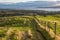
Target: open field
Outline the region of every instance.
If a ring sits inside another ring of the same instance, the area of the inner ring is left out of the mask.
[[[52,11],[50,12],[50,11],[44,11],[44,10],[23,10],[21,9],[21,10],[18,10],[16,9],[16,10],[12,10],[12,9],[0,9],[0,40],[55,40],[55,38],[58,38],[58,40],[60,40],[59,38],[60,38],[59,34],[60,35],[60,11]],[[51,30],[53,30],[53,32],[54,34],[51,33],[51,35],[50,35]],[[57,34],[59,37],[56,37]],[[40,26],[40,24],[43,26]],[[47,30],[47,27],[48,27],[48,30]],[[41,27],[44,27],[44,28]],[[36,18],[34,19],[34,18]],[[36,21],[37,20],[37,22]],[[36,20],[35,19],[36,19]],[[45,28],[45,29],[44,29]],[[51,29],[51,30],[50,29]],[[51,36],[52,36],[52,37]],[[54,37],[53,37],[54,36]]]
[[[39,34],[36,34],[36,32],[34,28],[34,24],[32,23],[33,17],[29,17],[28,15],[28,17],[24,16],[25,17],[21,16],[22,17],[18,16],[14,16],[10,17],[0,17],[0,40],[39,40],[40,38],[39,39],[37,35]]]
[[[34,21],[34,19],[35,17],[40,20],[41,23],[39,24],[43,24],[41,25],[46,26],[52,29],[54,33],[55,31],[55,25],[56,27],[56,34],[59,35],[60,35],[60,21],[59,17],[60,19],[60,14],[55,14],[57,15],[52,15],[42,16],[44,15],[40,16],[42,15],[32,16],[14,16],[16,15],[12,16],[6,16],[2,17],[1,15],[0,20],[0,40],[42,40],[44,38],[41,39],[40,35],[37,31],[36,33],[36,29],[39,29],[38,32],[40,30],[43,35],[46,39],[47,40],[51,40],[55,38],[53,38],[51,39],[49,34],[47,33],[49,32],[45,32],[47,31],[43,29],[38,26],[37,25]],[[56,26],[55,24],[56,21]],[[38,28],[36,28],[36,27],[37,27]]]

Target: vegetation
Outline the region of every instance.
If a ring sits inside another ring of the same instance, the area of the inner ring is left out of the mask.
[[[45,40],[54,40],[54,38],[51,38],[51,37],[48,32],[44,29],[40,27],[41,26],[37,24],[35,20],[36,30],[38,31],[42,33],[42,34],[45,38]]]
[[[25,16],[14,16],[10,17],[0,17],[1,21],[0,19],[0,40],[38,40],[40,39],[36,36],[34,35],[37,35],[35,30],[34,29],[34,24],[32,23],[33,17]]]
[[[60,35],[60,15],[59,17],[60,14],[55,14],[57,15],[47,15],[45,16],[41,15],[43,16],[39,15],[41,16],[36,16],[40,21],[41,24],[45,26],[47,26],[53,30],[54,32],[55,30],[55,22],[56,24],[56,31],[57,35]]]
[[[45,27],[46,27],[46,26],[52,29],[54,33],[55,31],[55,27],[56,25],[56,31],[57,35],[60,35],[60,18],[59,20],[60,16],[60,13],[59,15],[60,12],[51,12],[44,11],[40,10],[42,11],[38,10],[0,10],[0,40],[40,40],[41,39],[39,34],[38,34],[36,30],[39,30],[43,35],[46,39],[47,40],[52,40],[55,38],[51,38],[48,32],[45,32],[47,31],[39,27],[39,25],[34,21],[34,17],[35,17],[41,22],[39,23]],[[35,14],[34,15],[34,13],[35,13]],[[41,13],[42,13],[42,14],[41,15]],[[56,15],[56,13],[57,13],[57,14]],[[27,15],[28,15],[28,16],[27,17]],[[55,23],[56,23],[57,24],[55,24]]]

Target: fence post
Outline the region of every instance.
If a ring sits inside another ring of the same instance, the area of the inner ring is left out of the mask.
[[[54,28],[55,32],[54,30],[55,34],[55,40],[56,40],[56,27],[57,23],[55,21],[54,23]]]
[[[44,21],[45,31],[46,29],[46,21]]]
[[[48,31],[50,31],[50,22],[48,22],[47,25],[48,29],[49,27]]]

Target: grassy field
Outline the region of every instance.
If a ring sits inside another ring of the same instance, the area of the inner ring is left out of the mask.
[[[37,15],[39,16],[35,16],[40,20],[42,25],[46,26],[50,26],[48,27],[52,29],[55,31],[54,27],[55,29],[54,25],[55,27],[55,21],[56,23],[56,29],[57,35],[60,35],[60,14],[55,14],[57,15],[47,15],[46,17],[42,15],[43,16],[39,15],[41,16]],[[45,24],[45,22],[46,22],[46,23]],[[48,23],[49,23],[49,24],[48,25]]]
[[[0,17],[0,40],[40,40],[40,38],[38,37],[38,34],[36,33],[36,29],[34,28],[35,23],[33,23],[34,20],[33,19],[35,18],[33,16],[8,16],[8,17]],[[60,19],[59,19],[60,17],[58,13],[57,15],[47,15],[45,18],[44,16],[40,16],[38,15],[38,16],[36,16],[41,22],[42,25],[44,25],[44,26],[51,26],[49,28],[51,28],[52,30],[54,30],[54,24],[56,22],[57,23],[56,29],[58,29],[56,30],[57,31],[57,35],[60,35]],[[49,37],[49,35],[47,35],[48,33],[44,30],[37,26],[38,28],[42,33],[45,33],[44,36],[48,36],[46,37],[47,38],[47,40],[49,40],[52,39]],[[49,25],[45,25],[45,21],[48,24],[49,21]],[[37,24],[36,24],[37,25]],[[46,34],[46,35],[45,35]],[[48,37],[48,38],[47,38]]]
[[[0,40],[39,40],[39,38],[35,35],[39,35],[37,34],[36,33],[36,32],[34,28],[34,24],[32,23],[33,17],[26,16],[28,17],[24,16],[14,16],[10,17],[0,17]]]

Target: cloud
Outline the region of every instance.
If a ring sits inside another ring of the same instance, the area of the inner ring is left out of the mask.
[[[8,2],[12,3],[21,2],[32,1],[42,1],[40,0],[0,0],[0,2]],[[41,0],[44,1],[58,1],[56,0]]]
[[[60,0],[57,0],[59,1],[60,1]]]
[[[41,0],[44,1],[58,1],[56,0]]]
[[[34,0],[0,0],[0,2],[21,2],[32,1],[36,1]]]

